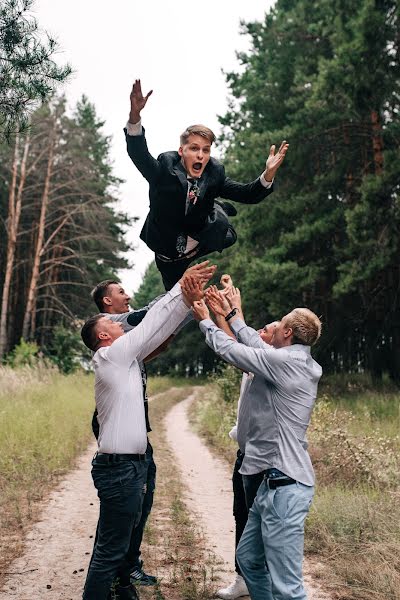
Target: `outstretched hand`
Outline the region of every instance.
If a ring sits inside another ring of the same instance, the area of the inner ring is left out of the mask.
[[[275,145],[271,145],[270,152],[268,158],[266,162],[266,168],[263,174],[264,178],[267,182],[271,182],[274,178],[278,169],[282,163],[285,157],[287,151],[289,147],[289,143],[284,140],[281,144],[277,153],[275,155]]]
[[[193,314],[195,318],[197,321],[201,321],[210,317],[208,308],[204,300],[199,300],[201,301],[195,301],[193,304]]]
[[[140,112],[145,106],[149,97],[150,97],[154,90],[150,90],[144,97],[142,92],[140,80],[135,80],[132,89],[130,96],[131,108],[129,118],[129,122],[133,124],[138,123],[140,119]]]
[[[214,274],[216,270],[216,265],[209,265],[209,261],[206,260],[187,269],[184,274],[180,282],[187,276],[193,277],[193,278],[201,283],[207,283],[211,278]]]
[[[197,279],[193,276],[186,274],[181,281],[181,287],[185,302],[190,307],[194,302],[202,299],[204,295],[203,288],[205,283],[202,283]]]
[[[213,285],[205,290],[205,297],[208,305],[211,309],[215,315],[219,315],[224,317],[230,312],[231,308],[229,303],[222,292],[218,290],[218,288]]]

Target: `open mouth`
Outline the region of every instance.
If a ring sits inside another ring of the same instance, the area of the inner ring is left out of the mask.
[[[193,164],[193,170],[197,172],[200,172],[203,166],[202,163],[198,162],[197,162]]]

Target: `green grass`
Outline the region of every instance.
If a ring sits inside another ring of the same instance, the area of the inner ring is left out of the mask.
[[[94,406],[93,377],[82,373],[68,376],[62,375],[55,370],[42,368],[37,369],[25,368],[11,372],[11,369],[2,368],[0,376],[6,382],[0,394],[0,506],[11,500],[15,503],[29,503],[41,497],[46,486],[53,477],[66,471],[71,465],[76,456],[86,447],[91,436],[90,417]]]

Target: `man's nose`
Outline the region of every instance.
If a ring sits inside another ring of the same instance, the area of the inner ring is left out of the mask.
[[[200,148],[197,153],[198,158],[203,158],[203,152]]]

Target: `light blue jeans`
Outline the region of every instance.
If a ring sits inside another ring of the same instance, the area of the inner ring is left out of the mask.
[[[260,487],[250,512],[246,526],[237,549],[237,560],[246,583],[252,600],[306,600],[306,594],[303,585],[302,569],[304,540],[304,523],[311,504],[315,488],[300,483],[269,489],[264,481]]]

